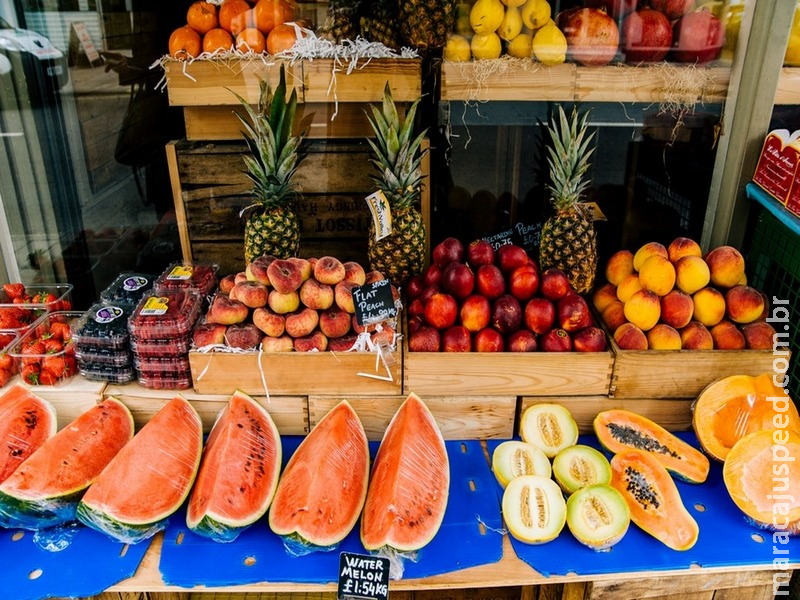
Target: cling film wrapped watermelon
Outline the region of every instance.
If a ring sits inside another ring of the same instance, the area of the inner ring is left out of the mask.
[[[17,382],[0,396],[0,483],[6,480],[21,464],[27,458],[49,438],[56,434],[57,427],[55,408],[47,401],[37,396]]]

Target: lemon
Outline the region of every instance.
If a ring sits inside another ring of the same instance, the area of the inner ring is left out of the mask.
[[[800,66],[800,8],[795,13],[786,50],[784,60],[784,65],[792,67]]]
[[[469,18],[473,31],[478,34],[482,34],[493,33],[498,29],[504,18],[505,14],[503,3],[499,0],[477,0],[470,12]]]
[[[521,33],[512,40],[509,43],[506,51],[508,55],[518,58],[526,58],[530,59],[532,55],[532,38],[531,34]]]
[[[500,0],[508,7],[519,7],[523,5],[528,0]]]
[[[500,37],[494,32],[474,35],[471,42],[471,48],[472,54],[475,59],[494,59],[499,57],[502,49]]]
[[[443,52],[443,59],[456,62],[463,62],[471,60],[471,53],[470,42],[463,36],[455,34],[451,34],[448,39]]]
[[[515,7],[507,7],[506,9],[504,18],[497,31],[498,35],[505,41],[509,41],[517,37],[521,32],[523,25],[519,9]]]
[[[535,30],[545,25],[550,19],[552,13],[550,5],[547,0],[529,0],[522,6],[521,15],[524,25],[530,29]]]
[[[473,32],[469,16],[472,6],[467,3],[460,3],[456,5],[456,13],[454,31],[458,34],[464,36],[471,36]]]
[[[564,35],[555,24],[549,24],[540,28],[535,34],[532,41],[532,52],[536,59],[546,65],[553,65],[560,64],[565,62],[567,47],[567,42]]]

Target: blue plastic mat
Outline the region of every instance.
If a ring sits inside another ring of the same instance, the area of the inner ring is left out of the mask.
[[[160,562],[160,570],[165,584],[185,587],[234,585],[261,582],[329,583],[337,580],[340,551],[366,553],[359,540],[359,523],[343,542],[331,552],[315,552],[304,556],[292,557],[285,550],[282,539],[270,531],[266,516],[246,530],[232,543],[223,544],[192,533],[185,525],[185,511],[181,510],[171,521],[165,532]],[[434,540],[419,552],[417,562],[405,561],[403,579],[426,577],[499,561],[502,556],[502,536],[497,532],[501,525],[494,478],[488,466],[480,443],[476,441],[446,442],[450,463],[451,478],[450,499],[442,526]],[[298,437],[282,437],[283,455],[287,461],[302,439]],[[377,444],[370,444],[372,455],[377,449]]]
[[[800,537],[793,537],[788,545],[776,545],[789,554],[773,555],[772,534],[747,524],[743,514],[731,499],[723,482],[721,465],[713,461],[707,482],[697,485],[676,481],[684,505],[697,522],[700,532],[695,546],[687,551],[674,551],[641,530],[633,522],[623,539],[608,552],[597,552],[579,543],[572,535],[566,526],[556,540],[540,545],[532,545],[520,542],[510,536],[514,550],[518,557],[545,576],[570,574],[588,575],[655,570],[673,570],[689,568],[694,565],[705,567],[720,567],[758,565],[771,565],[774,558],[788,558],[795,563],[800,557]],[[581,436],[579,443],[600,448],[595,436]],[[686,433],[676,434],[694,446],[699,448],[695,435]],[[490,453],[501,442],[492,440],[488,445]],[[502,488],[496,484],[497,496],[502,497]]]
[[[34,532],[15,529],[0,529],[0,580],[2,584],[2,597],[18,600],[30,600],[54,597],[87,597],[97,595],[110,586],[133,575],[140,563],[149,545],[149,540],[133,545],[118,543],[103,534],[82,525],[75,525],[72,531],[74,535],[64,549],[59,551],[44,550],[34,542]]]

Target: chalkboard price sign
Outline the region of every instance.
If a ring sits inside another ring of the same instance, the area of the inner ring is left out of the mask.
[[[361,599],[366,600],[387,600],[389,591],[389,577],[390,565],[389,558],[346,552],[340,554],[337,600]]]
[[[359,325],[368,325],[377,323],[397,316],[397,310],[392,292],[390,279],[381,279],[353,289],[353,297],[356,319]]]

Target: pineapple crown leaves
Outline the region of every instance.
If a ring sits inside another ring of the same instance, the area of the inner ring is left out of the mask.
[[[563,107],[558,106],[558,117],[552,115],[547,127],[551,143],[547,148],[548,154],[547,158],[552,182],[547,185],[548,190],[552,195],[556,210],[566,210],[577,206],[581,196],[591,184],[586,175],[590,165],[589,160],[595,149],[589,145],[594,141],[595,132],[588,134],[588,111],[580,115],[575,107],[568,119]]]
[[[405,118],[401,118],[387,82],[381,107],[371,105],[367,118],[376,136],[376,140],[366,139],[375,154],[371,161],[379,173],[371,179],[387,194],[387,198],[392,205],[399,208],[410,206],[418,197],[423,177],[420,166],[421,159],[426,151],[420,153],[420,146],[428,130],[423,130],[414,137],[414,127],[417,108],[420,100],[415,100],[405,114]]]
[[[293,176],[304,156],[300,152],[303,135],[292,136],[291,131],[298,103],[296,90],[293,88],[287,99],[287,90],[285,68],[281,65],[279,82],[274,91],[266,80],[260,81],[260,93],[257,109],[253,109],[247,101],[236,93],[232,92],[243,106],[246,116],[236,113],[244,128],[242,133],[249,151],[249,155],[244,155],[243,160],[247,169],[246,175],[255,184],[251,192],[256,198],[256,202],[244,210],[261,207],[265,209],[288,205],[293,199],[296,192],[291,182]]]

